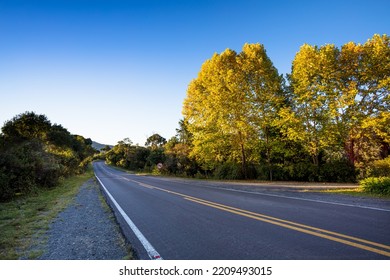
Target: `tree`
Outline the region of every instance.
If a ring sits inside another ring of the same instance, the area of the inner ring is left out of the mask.
[[[338,101],[335,91],[337,78],[337,65],[338,49],[333,45],[326,45],[319,48],[305,44],[295,56],[292,67],[292,72],[290,76],[290,83],[293,103],[291,108],[287,108],[282,112],[282,116],[289,127],[287,134],[292,139],[303,142],[315,165],[319,167],[319,155],[322,150],[332,145],[335,141],[334,119],[337,112],[337,106],[335,105]]]
[[[145,145],[146,146],[151,148],[152,150],[160,148],[166,143],[166,139],[158,134],[156,133],[147,138]]]
[[[45,115],[38,115],[33,112],[26,112],[16,116],[11,120],[6,122],[2,128],[2,132],[5,138],[9,141],[19,142],[19,141],[35,139],[46,140],[47,134],[51,128],[51,123]]]
[[[281,85],[282,79],[266,54],[264,47],[259,44],[245,44],[240,55],[229,49],[220,54],[215,54],[203,64],[197,78],[190,83],[184,103],[183,112],[184,117],[188,122],[188,129],[192,136],[193,149],[191,154],[206,168],[215,168],[217,165],[228,161],[241,164],[243,177],[247,177],[247,167],[249,163],[258,161],[259,155],[256,151],[261,134],[265,135],[262,140],[267,138],[267,126],[271,125],[271,119],[277,115],[277,106],[273,107],[274,103],[280,103]]]
[[[107,152],[111,150],[113,148],[109,145],[105,145],[101,150],[101,152]]]
[[[338,160],[348,157],[350,163],[364,169],[368,162],[377,159],[382,152],[383,143],[388,143],[389,133],[388,129],[390,104],[389,90],[390,86],[390,42],[387,36],[375,35],[363,45],[350,42],[344,45],[339,49],[332,45],[318,46],[303,45],[295,57],[292,66],[292,72],[289,78],[291,87],[292,107],[282,109],[281,114],[284,123],[283,127],[288,137],[306,144],[306,148],[316,166],[320,164],[320,153],[326,153],[329,159]]]
[[[76,135],[72,135],[64,128],[60,125],[52,125],[45,115],[38,115],[32,112],[27,112],[16,116],[11,120],[6,122],[0,135],[0,200],[5,200],[13,198],[17,194],[28,194],[40,188],[56,186],[59,178],[83,172],[89,161],[89,157],[94,153],[94,149],[91,147],[92,141],[81,136]]]
[[[133,154],[133,150],[132,141],[128,138],[124,138],[123,140],[119,141],[118,141],[117,145],[116,145],[106,153],[106,163],[111,164],[119,166],[123,168],[129,168],[130,163],[132,154]]]
[[[244,93],[236,88],[238,84],[234,82],[238,73],[237,69],[236,54],[234,51],[227,49],[221,54],[215,54],[211,59],[206,61],[202,66],[197,78],[192,81],[188,88],[183,110],[184,117],[188,120],[188,128],[193,137],[193,146],[192,154],[206,169],[211,168],[215,168],[217,164],[230,160],[237,161],[236,155],[242,155],[242,159],[244,166],[246,160],[244,143],[241,141],[242,151],[239,144],[233,145],[241,140],[244,140],[243,129],[238,130],[238,126],[245,124],[243,120],[238,125],[238,118],[243,117],[238,113],[245,111],[237,107],[234,109],[234,103],[241,99],[239,95]]]
[[[272,137],[278,135],[272,132],[276,129],[279,110],[287,104],[287,98],[284,91],[284,80],[282,76],[278,74],[277,70],[270,59],[267,55],[264,46],[259,44],[245,44],[238,58],[239,60],[240,68],[244,75],[243,80],[243,87],[246,97],[250,103],[248,121],[252,124],[258,138],[260,151],[265,150],[266,161],[269,169],[269,179],[273,180],[272,167],[272,154],[279,141],[278,137]]]
[[[340,133],[344,140],[346,150],[349,158],[352,163],[357,163],[361,168],[362,164],[358,161],[364,162],[363,165],[367,165],[368,162],[379,158],[381,147],[381,142],[389,143],[389,129],[388,129],[390,105],[390,40],[388,36],[375,35],[363,45],[350,42],[341,47],[340,64],[340,71],[341,75],[339,91],[341,103],[339,110],[341,123],[340,128]],[[378,151],[373,153],[363,161],[361,153],[368,150],[361,150],[362,141],[368,143],[365,145]]]
[[[176,136],[181,143],[186,144],[190,144],[192,141],[192,135],[190,131],[188,129],[188,120],[186,119],[181,119],[179,122],[179,128],[176,129]]]

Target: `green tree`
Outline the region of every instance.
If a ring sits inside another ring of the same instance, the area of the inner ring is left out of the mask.
[[[51,128],[51,123],[45,115],[39,115],[33,112],[26,112],[16,116],[11,120],[6,122],[1,129],[5,139],[8,141],[18,142],[21,141],[35,139],[46,140],[47,134]]]
[[[166,139],[158,134],[156,133],[147,138],[145,145],[145,146],[149,147],[153,150],[154,149],[162,148],[165,143],[166,143]]]
[[[115,165],[124,168],[129,168],[130,163],[132,154],[133,154],[133,149],[132,142],[129,138],[125,138],[117,143],[113,148],[106,153],[106,162],[109,164]]]
[[[72,135],[60,125],[52,125],[45,115],[38,115],[32,112],[27,112],[16,116],[11,120],[6,122],[0,135],[0,200],[10,199],[17,194],[27,194],[43,187],[52,187],[57,184],[58,180],[61,176],[67,176],[84,171],[90,156],[95,152],[91,146],[92,141],[81,136]]]
[[[190,145],[182,142],[180,140],[178,137],[172,137],[166,144],[164,147],[164,151],[166,156],[165,165],[168,172],[174,174],[186,174],[187,176],[191,176],[195,174],[194,169],[195,163],[190,159],[189,155],[191,150]]]
[[[191,144],[192,140],[192,135],[190,131],[188,129],[188,120],[183,118],[179,122],[179,128],[176,129],[176,136],[179,141],[180,142],[184,144]]]

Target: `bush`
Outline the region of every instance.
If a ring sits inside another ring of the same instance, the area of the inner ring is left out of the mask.
[[[242,165],[238,163],[228,162],[224,162],[226,163],[221,164],[215,169],[214,174],[213,174],[216,179],[237,180],[245,179],[245,177],[244,173],[242,169]],[[258,177],[258,173],[255,166],[251,164],[248,164],[246,168],[246,179],[255,179]]]
[[[39,144],[35,142],[27,142],[11,148],[5,152],[0,154],[0,167],[2,175],[0,177],[1,182],[0,191],[1,191],[0,196],[1,200],[7,200],[18,194],[23,194],[30,193],[36,189],[36,178],[35,174],[37,157],[39,157],[41,148]]]
[[[390,195],[390,177],[381,177],[377,178],[373,177],[370,177],[360,181],[360,185],[363,190],[363,191],[376,194],[389,195]]]
[[[61,172],[60,167],[50,155],[43,156],[44,161],[39,162],[38,160],[35,166],[35,181],[37,186],[42,187],[50,188],[56,186],[58,182],[61,175],[60,170]]]
[[[0,201],[5,201],[13,197],[14,193],[14,190],[9,186],[10,184],[10,177],[6,174],[4,172],[1,167],[0,170]]]
[[[324,182],[335,182],[339,183],[352,182],[356,182],[356,178],[357,174],[355,170],[354,165],[350,163],[346,160],[339,160],[337,161],[333,161],[325,163],[320,167],[320,176],[319,181]]]
[[[214,177],[218,179],[236,180],[245,178],[242,172],[242,170],[241,165],[235,163],[229,162],[225,162],[217,167],[214,172]]]
[[[294,166],[290,164],[290,165],[275,164],[271,166],[271,167],[265,164],[262,165],[258,165],[256,169],[257,173],[257,179],[260,180],[271,180],[270,173],[272,173],[272,180],[275,181],[284,181],[291,180],[292,176],[289,174],[293,174],[293,170]],[[270,171],[270,167],[271,169],[272,167],[271,172]]]
[[[314,181],[318,181],[318,167],[313,164],[309,162],[298,162],[294,164],[293,163],[293,167],[288,169],[290,173],[289,175],[290,175],[291,180],[300,181],[308,181],[312,182]]]
[[[373,162],[370,168],[371,169],[370,174],[370,176],[375,177],[390,177],[390,156],[382,160],[378,160]]]

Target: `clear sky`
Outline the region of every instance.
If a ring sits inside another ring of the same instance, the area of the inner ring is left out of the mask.
[[[220,53],[228,48],[240,51],[244,43],[262,43],[281,74],[289,73],[293,58],[303,43],[319,45],[333,43],[339,46],[350,41],[363,43],[376,34],[390,34],[390,0],[350,1],[337,0],[311,1],[197,0],[165,1],[137,0],[56,0],[38,1],[0,0],[0,125],[18,114],[28,111],[44,114],[54,123],[61,124],[73,134],[79,134],[105,144],[114,144],[126,137],[143,146],[147,137],[156,132],[168,139],[175,134],[188,84],[197,74],[203,62],[216,52]]]

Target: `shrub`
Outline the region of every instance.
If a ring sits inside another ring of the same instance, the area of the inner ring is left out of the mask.
[[[10,177],[6,174],[4,172],[1,167],[0,170],[0,201],[4,201],[10,199],[14,194],[14,190],[9,186],[10,184]]]
[[[386,195],[390,195],[390,177],[381,177],[377,178],[373,177],[370,177],[360,181],[360,185],[363,190],[363,191],[371,193]]]
[[[244,178],[242,171],[241,165],[230,162],[225,162],[217,167],[214,172],[214,174],[215,178],[220,179],[235,180]]]
[[[60,165],[59,165],[55,162],[54,158],[49,155],[42,155],[42,160],[37,161],[35,165],[35,177],[36,185],[40,187],[46,187],[48,188],[56,186],[58,182],[61,175],[60,171]]]
[[[370,168],[371,169],[370,176],[375,177],[390,177],[390,156],[386,158],[381,160],[377,160],[373,162]]]
[[[257,179],[260,180],[271,180],[270,173],[272,173],[272,180],[278,181],[283,180],[287,180],[291,177],[289,177],[289,172],[282,167],[281,165],[277,164],[271,166],[271,167],[265,164],[261,164],[263,165],[258,165],[255,170],[256,170]],[[272,167],[271,172],[270,171],[270,167],[271,169]]]
[[[318,167],[313,164],[309,162],[298,162],[294,164],[292,169],[290,169],[290,177],[292,180],[301,181],[308,181],[312,182],[314,181],[318,181]]]
[[[242,169],[242,165],[238,163],[229,162],[225,162],[216,167],[216,168],[213,174],[216,179],[237,180],[245,179],[245,177],[244,173]],[[258,177],[258,173],[255,166],[252,164],[248,164],[246,168],[246,179],[255,179]]]
[[[319,181],[326,182],[336,182],[340,183],[349,182],[355,182],[357,174],[355,170],[354,165],[350,163],[346,160],[336,160],[338,161],[333,161],[325,163],[320,167],[320,176]]]

